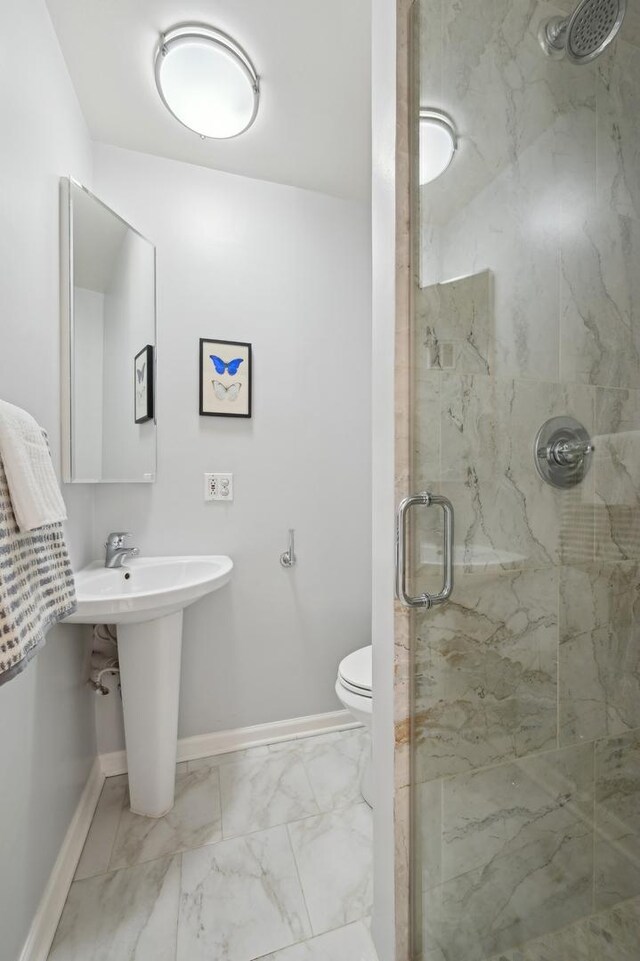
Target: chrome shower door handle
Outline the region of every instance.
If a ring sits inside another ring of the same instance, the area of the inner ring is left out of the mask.
[[[451,597],[454,581],[453,564],[454,542],[454,512],[452,503],[445,497],[427,492],[422,492],[405,498],[399,505],[397,516],[396,539],[396,596],[403,605],[410,608],[430,608],[435,605],[443,603]],[[444,517],[443,552],[444,579],[441,591],[436,594],[425,593],[415,596],[409,595],[407,589],[407,559],[408,521],[410,509],[415,506],[435,506],[442,506]]]

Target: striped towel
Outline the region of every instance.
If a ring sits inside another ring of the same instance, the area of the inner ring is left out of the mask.
[[[75,583],[61,523],[56,523],[28,532],[20,533],[13,511],[4,467],[0,459],[0,685],[19,674],[43,645],[48,628],[70,614],[76,609]]]

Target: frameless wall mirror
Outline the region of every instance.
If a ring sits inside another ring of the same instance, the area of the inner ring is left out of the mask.
[[[66,177],[61,182],[62,360],[62,449],[64,481],[76,483],[154,482],[156,469],[156,430],[154,404],[156,325],[156,269],[155,246],[83,186]]]

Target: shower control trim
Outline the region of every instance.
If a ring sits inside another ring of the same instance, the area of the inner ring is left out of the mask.
[[[540,28],[539,37],[540,43],[546,55],[553,59],[562,59],[565,54],[565,46],[568,23],[568,19],[558,16],[554,16],[542,24]]]
[[[445,602],[450,598],[454,583],[453,560],[454,536],[454,509],[450,501],[445,497],[424,491],[407,497],[400,503],[397,514],[396,535],[396,596],[403,606],[410,608],[428,608]],[[444,515],[443,550],[444,578],[442,589],[437,595],[425,593],[415,596],[409,595],[407,587],[407,565],[408,519],[411,508],[415,506],[430,507],[434,505],[442,507]]]
[[[550,485],[559,488],[568,488],[579,484],[584,478],[590,467],[593,453],[595,449],[587,431],[578,421],[570,417],[555,417],[545,422],[537,434],[534,444],[534,461],[539,475]]]

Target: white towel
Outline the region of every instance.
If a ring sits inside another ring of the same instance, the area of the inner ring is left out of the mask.
[[[45,433],[29,413],[4,401],[0,401],[0,456],[3,462],[14,514],[20,531],[26,532],[66,520],[66,511],[53,466]]]

